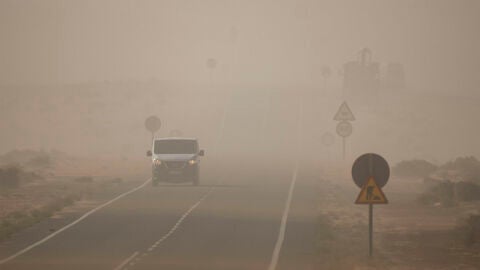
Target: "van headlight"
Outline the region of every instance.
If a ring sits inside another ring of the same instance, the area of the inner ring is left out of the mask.
[[[189,165],[194,165],[198,163],[198,161],[194,159],[190,160],[188,162]]]
[[[158,166],[162,165],[162,161],[159,159],[154,159],[153,161],[153,165]]]

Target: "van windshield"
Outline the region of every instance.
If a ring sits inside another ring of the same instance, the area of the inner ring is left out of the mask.
[[[154,146],[154,153],[157,154],[192,154],[197,153],[197,142],[194,140],[156,140]]]

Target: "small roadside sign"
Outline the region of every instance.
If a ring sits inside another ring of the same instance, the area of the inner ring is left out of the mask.
[[[208,68],[214,70],[217,65],[217,60],[213,58],[209,58],[206,63],[207,67]]]
[[[339,108],[333,119],[336,121],[354,121],[355,119],[355,118],[351,110],[346,102],[343,102]]]
[[[352,167],[352,177],[356,185],[361,188],[361,190],[355,202],[357,204],[367,204],[369,207],[369,256],[373,256],[373,204],[387,204],[388,201],[381,188],[387,184],[390,174],[390,169],[386,160],[380,155],[372,153],[366,153],[356,159]]]
[[[352,134],[353,130],[352,124],[350,122],[346,121],[342,121],[337,124],[336,131],[338,135],[344,138],[348,137]]]
[[[374,178],[370,177],[361,190],[355,202],[355,204],[388,204],[388,201],[385,195],[381,189],[377,184]]]

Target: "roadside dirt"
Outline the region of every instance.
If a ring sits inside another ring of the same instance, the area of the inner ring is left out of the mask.
[[[416,198],[423,190],[423,184],[416,180],[398,179],[392,178],[384,189],[385,193],[389,200],[389,205],[374,205],[374,258],[368,258],[368,207],[363,205],[355,205],[354,201],[360,190],[353,184],[347,171],[326,169],[323,177],[318,179],[321,189],[318,223],[318,231],[316,240],[318,251],[318,269],[390,269],[394,270],[441,269],[463,269],[467,270],[480,269],[480,242],[470,246],[465,245],[466,231],[462,222],[469,214],[477,212],[480,208],[480,203],[464,203],[451,207],[424,206],[418,203]]]
[[[72,158],[59,161],[45,173],[44,179],[37,180],[20,185],[20,187],[0,190],[0,236],[0,242],[5,240],[16,234],[49,217],[60,218],[63,214],[81,211],[101,202],[104,197],[109,197],[131,186],[131,179],[139,179],[138,172],[148,172],[148,163],[143,160],[109,159],[96,160],[84,158]]]

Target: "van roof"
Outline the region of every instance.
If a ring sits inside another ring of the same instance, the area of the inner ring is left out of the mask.
[[[193,138],[179,137],[165,137],[163,138],[157,138],[153,139],[156,141],[165,140],[195,140],[196,142],[197,138]]]

